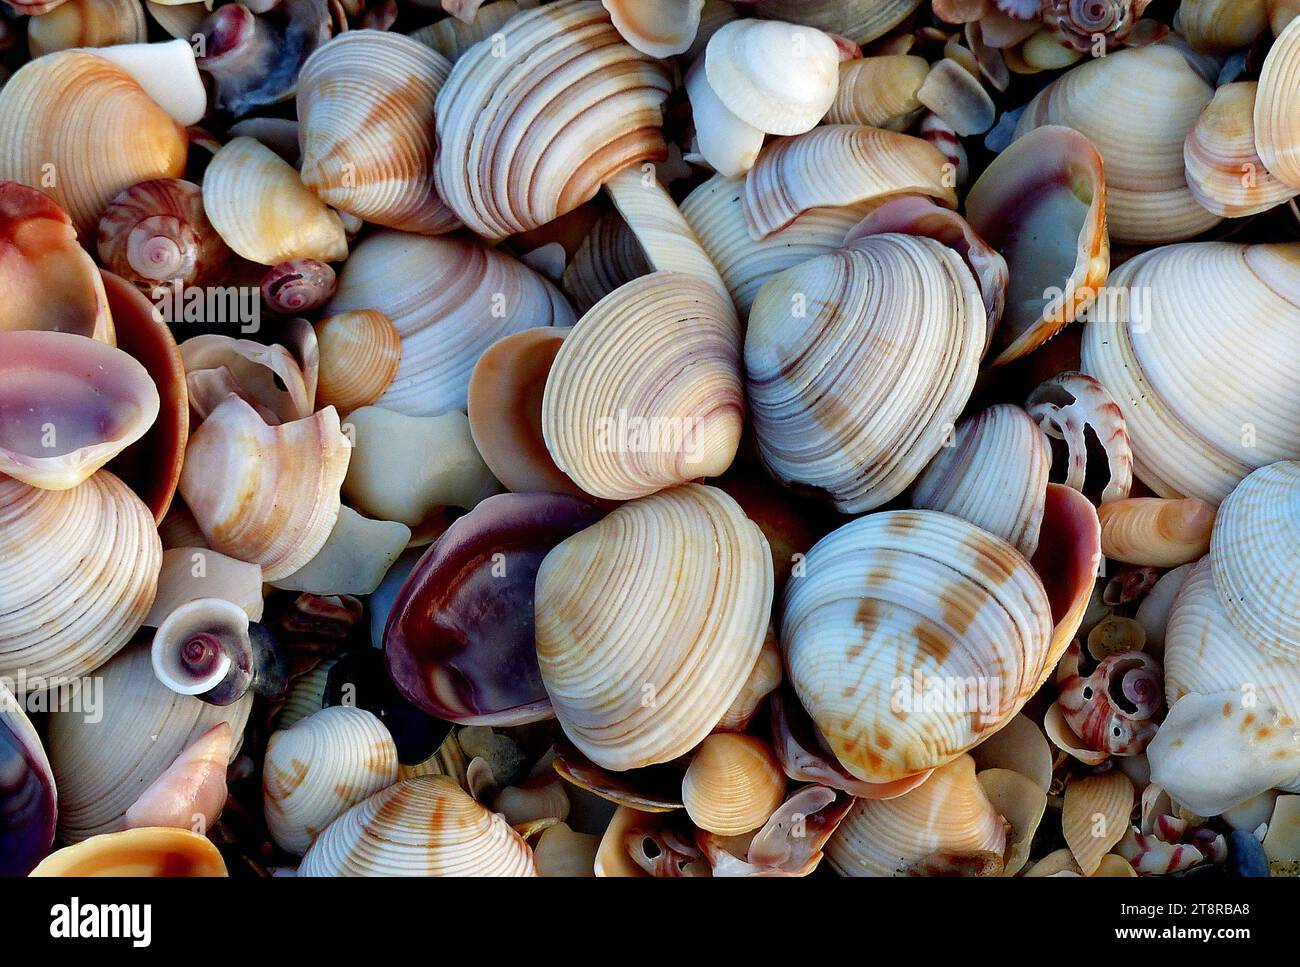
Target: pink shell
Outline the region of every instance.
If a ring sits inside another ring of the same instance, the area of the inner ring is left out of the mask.
[[[1081,673],[1082,650],[1076,640],[1068,649],[1058,672],[1059,702],[1064,719],[1089,748],[1119,756],[1135,755],[1143,751],[1158,729],[1157,719],[1163,708],[1162,668],[1149,656],[1141,652],[1131,651],[1107,656],[1085,678]]]

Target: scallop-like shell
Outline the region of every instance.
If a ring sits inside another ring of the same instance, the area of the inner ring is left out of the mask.
[[[789,680],[833,753],[850,774],[871,782],[892,782],[950,762],[1007,723],[1039,687],[1052,647],[1052,608],[1040,577],[1011,545],[961,519],[933,511],[890,511],[856,519],[817,543],[807,556],[805,576],[790,581],[780,627]]]
[[[119,192],[143,180],[181,176],[189,147],[183,130],[144,90],[126,70],[94,54],[82,51],[60,51],[31,61],[17,71],[0,92],[0,128],[7,132],[6,146],[0,153],[0,178],[40,187],[66,210],[83,241],[93,239],[100,216]]]
[[[864,125],[898,131],[907,129],[924,108],[916,96],[929,72],[929,65],[923,57],[903,54],[895,54],[854,59],[839,64],[839,83],[835,99],[826,117],[827,123]]]
[[[146,369],[125,352],[85,337],[61,331],[0,332],[0,412],[5,415],[0,427],[0,471],[26,484],[48,490],[67,490],[78,486],[116,455],[143,436],[159,414],[159,394]]]
[[[1103,158],[1107,195],[1107,216],[1111,239],[1118,243],[1147,245],[1178,241],[1207,231],[1218,223],[1221,217],[1200,207],[1187,185],[1183,155],[1184,141],[1213,95],[1213,89],[1174,46],[1165,44],[1121,50],[1079,65],[1048,86],[1030,102],[1016,126],[1018,138],[1043,125],[1060,125],[1076,129],[1092,141]],[[1144,146],[1140,152],[1132,150],[1135,143]]]
[[[439,776],[422,776],[399,781],[348,810],[319,835],[302,860],[299,876],[538,876],[530,846],[497,814],[491,813],[450,780]]]
[[[437,143],[433,120],[434,102],[451,69],[451,62],[428,47],[399,34],[375,30],[349,30],[317,49],[306,61],[298,78],[297,96],[302,182],[327,204],[372,223],[411,232],[437,234],[454,229],[459,222],[434,191],[432,176]]]
[[[907,875],[910,867],[937,854],[958,858],[987,851],[1002,856],[1007,842],[1003,823],[977,780],[973,759],[963,755],[937,770],[918,788],[894,799],[858,799],[825,847],[827,861],[842,876],[898,877]]]
[[[1300,321],[1300,297],[1293,282],[1300,260],[1300,244],[1241,245],[1206,242],[1168,246],[1145,252],[1121,266],[1112,276],[1107,289],[1129,294],[1103,318],[1092,318],[1083,331],[1082,368],[1103,383],[1119,404],[1132,445],[1135,474],[1160,497],[1198,497],[1213,504],[1219,502],[1251,471],[1277,461],[1300,458],[1300,386],[1293,377],[1299,358],[1294,332]],[[1188,372],[1216,374],[1212,381],[1186,380]],[[1248,342],[1252,350],[1244,355],[1239,348]]]
[[[679,273],[657,273],[632,281],[600,301],[577,324],[561,345],[547,378],[542,407],[542,429],[547,448],[559,469],[587,493],[617,501],[635,498],[694,479],[721,475],[731,464],[739,445],[744,415],[744,398],[740,365],[740,332],[732,305],[716,288],[697,278]]]
[[[236,253],[247,260],[269,266],[294,258],[310,258],[328,262],[348,257],[348,243],[340,217],[305,186],[297,171],[270,149],[250,137],[235,137],[216,153],[206,169],[202,186],[204,211],[223,240]]]
[[[268,742],[263,770],[263,803],[268,830],[279,847],[298,856],[304,853],[318,834],[345,811],[398,780],[397,748],[384,724],[370,712],[354,706],[333,706],[319,711],[286,730],[273,733]]]
[[[466,407],[469,379],[479,356],[500,337],[531,327],[572,325],[575,318],[566,300],[550,282],[511,257],[464,238],[428,237],[383,230],[367,237],[354,251],[341,272],[337,292],[324,312],[328,316],[356,310],[375,310],[387,316],[401,336],[402,353],[396,376],[376,404],[412,416],[434,416]]]
[[[748,394],[760,456],[773,475],[786,483],[823,492],[842,513],[857,513],[877,507],[900,494],[939,450],[971,392],[986,336],[984,304],[975,280],[956,252],[928,238],[881,234],[856,241],[847,248],[816,258],[774,276],[762,287],[751,311],[744,347]]]
[[[613,23],[624,40],[636,49],[652,57],[665,58],[684,53],[694,42],[705,0],[602,0],[602,4],[609,13]]]
[[[211,545],[216,549],[235,558],[261,565],[265,579],[272,582],[294,573],[319,553],[329,536],[339,515],[339,492],[348,467],[352,447],[340,429],[337,413],[329,407],[305,419],[273,427],[266,425],[251,406],[238,397],[230,397],[213,411],[190,439],[179,489]]]
[[[438,194],[474,233],[491,240],[535,228],[559,217],[591,198],[609,176],[637,161],[662,160],[667,153],[661,132],[662,106],[671,85],[666,68],[623,42],[598,1],[584,1],[539,7],[510,19],[490,42],[470,49],[456,62],[437,99],[436,126],[441,141],[434,173]]]
[[[536,590],[536,637],[542,678],[564,731],[586,756],[603,767],[622,770],[668,761],[692,749],[717,724],[737,696],[763,645],[773,591],[772,563],[765,538],[731,498],[715,488],[690,484],[622,505],[598,523],[565,540],[547,555],[538,572]]]
[[[853,125],[823,125],[805,134],[772,142],[762,153],[745,179],[743,210],[749,230],[755,239],[762,239],[783,228],[809,209],[884,200],[900,194],[922,194],[950,207],[956,208],[955,178],[950,179],[945,156],[923,139],[882,129]]]
[[[0,681],[0,875],[14,877],[27,875],[48,852],[54,839],[57,799],[55,780],[39,736],[24,712],[22,704],[4,683]]]
[[[154,597],[163,552],[151,513],[120,480],[103,470],[73,489],[58,491],[36,489],[11,478],[0,476],[0,676],[23,675],[35,690],[60,683],[40,680],[86,675],[120,650],[140,627]]]
[[[1184,150],[1188,184],[1196,200],[1206,209],[1228,218],[1239,218],[1264,212],[1296,196],[1300,191],[1283,183],[1267,169],[1256,149],[1254,113],[1258,84],[1254,82],[1237,82],[1221,86],[1188,135]]]
[[[56,51],[72,48],[98,48],[121,44],[144,43],[147,39],[147,26],[143,6],[136,0],[66,0],[49,12],[32,17],[28,23],[28,48],[33,58]]]
[[[1123,837],[1129,828],[1129,818],[1134,802],[1134,788],[1128,777],[1117,769],[1106,773],[1075,779],[1066,787],[1061,817],[1062,831],[1069,847],[1084,874],[1090,876],[1097,871],[1103,858]]]
[[[253,702],[252,693],[223,708],[172,691],[155,678],[147,645],[132,645],[96,671],[94,695],[80,696],[73,687],[61,693],[56,714],[50,715],[47,748],[59,789],[59,834],[62,841],[76,843],[91,836],[120,828],[125,815],[146,788],[162,775],[197,738],[222,721],[229,724],[233,735],[228,759],[235,758]],[[98,714],[89,714],[92,697]],[[80,688],[93,687],[84,681]]]
[[[150,286],[179,279],[186,285],[202,285],[218,276],[231,258],[229,249],[208,220],[203,208],[202,189],[192,182],[172,178],[145,181],[131,186],[115,197],[106,209],[98,224],[97,251],[106,268],[141,286]]]
[[[227,870],[221,854],[209,839],[190,830],[167,827],[144,827],[119,832],[103,833],[52,853],[30,875],[39,877],[226,877]]]
[[[1170,568],[1197,560],[1209,550],[1216,512],[1215,506],[1199,499],[1129,498],[1101,503],[1097,513],[1101,523],[1103,552],[1107,559],[1140,565]]]
[[[1050,454],[1042,432],[1024,410],[1004,403],[983,411],[957,425],[950,444],[946,444],[917,479],[912,490],[912,506],[941,511],[961,517],[1014,545],[1028,559],[1038,546],[1050,466]]]
[[[320,357],[320,364],[316,397],[316,406],[334,406],[343,414],[374,403],[381,398],[397,374],[402,354],[401,335],[388,317],[376,310],[351,310],[332,315],[315,325]]]
[[[1266,168],[1284,184],[1295,189],[1300,189],[1300,115],[1292,92],[1300,65],[1300,18],[1292,20],[1278,36],[1269,50],[1261,72],[1254,108],[1255,146]]]
[[[763,825],[784,800],[786,777],[769,745],[757,737],[728,733],[715,733],[704,740],[694,754],[683,780],[682,795],[685,808],[695,826],[720,835],[731,836],[753,831]]]

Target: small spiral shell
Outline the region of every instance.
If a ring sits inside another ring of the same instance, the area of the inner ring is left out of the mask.
[[[100,258],[106,268],[142,286],[179,279],[184,285],[198,285],[213,277],[226,265],[231,253],[205,215],[200,186],[182,179],[166,178],[141,182],[124,190],[113,199],[99,221],[97,246]]]

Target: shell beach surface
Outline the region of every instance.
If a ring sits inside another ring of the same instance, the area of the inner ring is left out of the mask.
[[[1300,856],[1300,1],[1277,0],[6,0],[0,7],[0,876],[417,877],[1297,877]]]

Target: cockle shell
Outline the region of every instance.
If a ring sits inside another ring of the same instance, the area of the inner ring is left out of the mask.
[[[28,48],[33,58],[56,51],[72,48],[98,48],[121,44],[144,43],[147,39],[147,25],[143,7],[135,0],[66,0],[49,12],[32,17],[28,23]]]
[[[588,494],[615,500],[631,499],[697,478],[718,476],[730,466],[739,445],[744,413],[739,327],[731,302],[712,285],[683,273],[657,273],[632,281],[600,301],[577,324],[561,344],[547,378],[542,407],[542,432],[555,465]]]
[[[294,258],[311,258],[329,262],[348,257],[347,241],[340,218],[303,184],[298,172],[271,150],[250,137],[236,137],[221,148],[209,164],[203,179],[203,202],[206,215],[227,245],[242,258],[269,266]]]
[[[398,752],[387,729],[371,712],[352,706],[334,706],[319,711],[286,730],[274,732],[268,742],[263,772],[263,803],[268,830],[279,848],[300,855],[305,852],[317,835],[346,810],[398,780]]]
[[[1077,642],[1070,646],[1056,672],[1060,707],[1063,720],[1086,748],[1121,756],[1135,755],[1142,752],[1158,729],[1158,718],[1163,708],[1163,686],[1160,667],[1153,659],[1139,651],[1118,652],[1108,655],[1086,674],[1081,670],[1082,652]]]
[[[942,511],[963,518],[1014,545],[1026,558],[1032,557],[1038,545],[1051,459],[1042,431],[1020,407],[1003,404],[989,408],[957,425],[951,443],[946,443],[914,483],[911,496],[913,507]]]
[[[1184,157],[1189,187],[1197,201],[1208,210],[1229,218],[1244,217],[1266,211],[1296,196],[1300,191],[1285,184],[1269,171],[1257,153],[1254,123],[1258,84],[1254,82],[1238,82],[1220,86],[1188,135],[1184,146]]]
[[[532,327],[573,325],[575,317],[566,300],[551,283],[513,258],[470,240],[448,237],[428,237],[383,230],[367,237],[357,246],[341,272],[336,294],[324,311],[327,316],[358,310],[375,310],[387,316],[401,335],[402,355],[395,378],[377,402],[380,407],[415,416],[434,416],[467,406],[467,386],[476,361],[493,342],[507,334]]]
[[[431,180],[437,143],[433,120],[434,102],[451,69],[451,62],[435,51],[400,34],[371,30],[350,30],[316,49],[303,65],[297,84],[297,102],[302,159],[302,182],[327,204],[375,224],[411,232],[435,234],[455,229],[459,221],[437,196]]]
[[[88,674],[122,648],[141,625],[154,597],[163,550],[151,515],[143,503],[113,474],[102,470],[72,490],[38,490],[9,477],[0,477],[0,677],[23,675],[35,690],[61,684],[47,679]]]
[[[685,810],[697,827],[720,835],[731,836],[753,831],[763,825],[784,800],[786,778],[771,748],[762,740],[752,736],[727,733],[716,733],[706,738],[695,752],[683,780],[682,793]]]
[[[388,317],[376,310],[352,310],[330,316],[317,323],[315,328],[319,347],[320,365],[316,396],[316,406],[335,406],[343,415],[374,403],[383,396],[397,374],[402,354],[401,335]]]
[[[1255,146],[1266,168],[1284,184],[1295,189],[1300,189],[1300,138],[1297,134],[1300,117],[1291,91],[1300,65],[1300,23],[1298,18],[1292,20],[1279,35],[1271,47],[1262,67],[1254,108]]]
[[[39,736],[24,712],[21,701],[0,681],[0,875],[7,877],[26,876],[48,852],[54,839],[57,797],[54,777]]]
[[[843,513],[858,513],[876,507],[900,494],[938,451],[971,392],[986,336],[984,304],[975,279],[955,252],[930,239],[896,235],[871,236],[776,275],[762,287],[751,311],[745,346],[747,386],[760,456],[773,475],[787,484],[820,490]]]
[[[896,131],[906,130],[924,107],[916,97],[929,71],[929,65],[923,57],[902,54],[868,57],[844,62],[839,65],[839,83],[835,99],[826,117],[827,123],[865,125]]]
[[[538,876],[536,865],[527,843],[498,814],[491,813],[446,777],[424,776],[399,781],[348,810],[321,833],[307,852],[299,868],[299,876]]]
[[[99,834],[78,843],[55,851],[30,874],[36,877],[226,877],[227,870],[221,854],[209,839],[190,830],[167,827],[144,827],[124,831]]]
[[[602,0],[602,5],[610,14],[613,23],[624,40],[639,51],[652,57],[665,58],[684,53],[692,45],[699,27],[704,0]]]
[[[340,430],[337,413],[329,407],[308,418],[273,427],[266,425],[250,405],[238,397],[230,397],[213,411],[190,439],[179,489],[211,545],[226,555],[261,565],[265,579],[271,582],[292,574],[317,555],[331,533],[339,513],[339,491],[348,468],[352,445]]]
[[[53,331],[0,332],[0,471],[29,485],[49,490],[66,490],[76,487],[128,446],[141,438],[159,414],[159,394],[146,369],[124,351],[76,334]]]
[[[169,178],[144,181],[127,188],[111,201],[98,222],[97,251],[106,268],[139,285],[150,286],[179,279],[186,285],[201,285],[213,279],[224,269],[230,258],[230,250],[208,220],[203,208],[201,187],[191,182]]]
[[[1207,242],[1168,246],[1148,251],[1125,263],[1111,277],[1107,289],[1128,293],[1115,312],[1089,321],[1083,333],[1082,360],[1084,370],[1102,382],[1118,402],[1132,445],[1135,475],[1161,497],[1197,497],[1213,504],[1223,499],[1252,469],[1300,456],[1300,388],[1292,377],[1298,357],[1293,328],[1300,323],[1300,295],[1295,290],[1294,275],[1300,262],[1300,244],[1241,245]],[[1187,373],[1215,373],[1213,381],[1187,380]],[[1240,340],[1248,340],[1252,351],[1244,356],[1239,350]]]
[[[1084,875],[1093,875],[1110,849],[1121,840],[1129,828],[1129,816],[1134,803],[1134,791],[1131,781],[1121,771],[1114,771],[1075,779],[1066,787],[1061,817],[1062,831],[1068,845]]]
[[[595,0],[547,5],[512,18],[496,35],[495,40],[470,49],[455,64],[436,101],[436,126],[441,142],[435,166],[435,184],[439,195],[472,231],[490,241],[540,226],[570,211],[591,198],[610,175],[638,161],[663,159],[667,153],[659,127],[670,80],[666,68],[622,42],[603,7]]]
[[[1002,856],[1007,842],[1003,824],[977,780],[973,760],[964,754],[938,769],[919,787],[895,799],[858,799],[825,847],[826,860],[842,876],[904,877],[912,866],[936,854],[959,857],[987,851]]]
[[[1147,566],[1174,567],[1197,560],[1208,551],[1216,512],[1215,506],[1198,499],[1129,498],[1101,503],[1098,511],[1102,532],[1102,551],[1108,559]]]
[[[44,190],[67,211],[82,240],[92,239],[101,213],[121,191],[140,181],[182,175],[188,147],[184,131],[144,90],[126,70],[94,54],[82,51],[60,51],[31,61],[17,71],[0,92],[0,125],[8,134],[5,151],[0,151],[0,179],[19,181]],[[132,131],[130,139],[122,139],[122,131]]]
[[[623,770],[671,760],[691,749],[711,731],[735,699],[762,647],[773,590],[772,563],[765,538],[728,495],[711,487],[689,484],[624,504],[596,524],[565,540],[547,555],[538,572],[536,590],[536,639],[542,678],[561,726],[582,752],[602,767]]]

